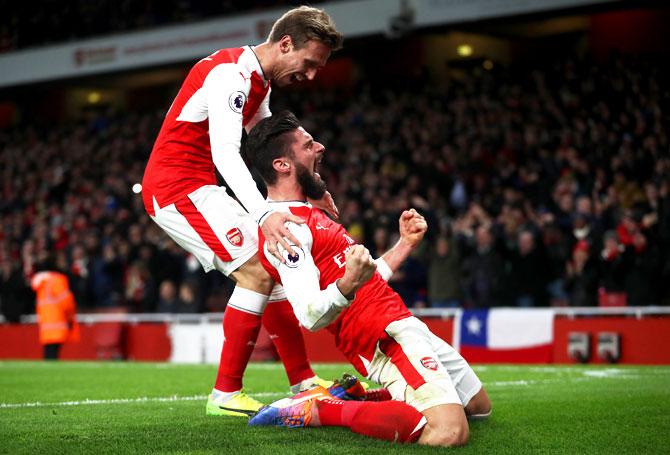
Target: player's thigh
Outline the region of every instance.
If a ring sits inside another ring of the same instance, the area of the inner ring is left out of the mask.
[[[432,407],[423,411],[423,414],[426,419],[426,425],[418,441],[421,444],[436,446],[448,446],[446,447],[460,446],[466,444],[469,438],[469,426],[462,406],[455,404],[445,404]]]
[[[394,399],[407,402],[420,412],[436,406],[451,404],[462,406],[462,402],[450,375],[439,361],[439,357],[433,348],[430,333],[424,325],[414,318],[407,318],[390,324],[386,329],[386,335],[379,342],[373,359],[368,368],[370,379],[381,384],[388,389]]]
[[[258,244],[257,226],[245,210],[220,187],[207,184],[173,204],[160,208],[155,204],[155,214],[152,218],[173,240],[199,260],[206,272],[216,269],[228,276],[257,254]]]
[[[484,405],[482,395],[487,397],[485,393],[481,393],[483,389],[481,381],[466,360],[449,344],[431,332],[429,338],[433,349],[437,356],[438,362],[443,366],[450,376],[462,405],[466,408],[466,413],[469,404],[473,398],[479,395],[478,404],[471,407],[473,409],[477,406]],[[420,324],[424,325],[419,321]]]
[[[268,296],[273,289],[274,282],[269,273],[265,270],[257,256],[252,256],[238,268],[229,275],[236,283],[240,287],[254,291]]]

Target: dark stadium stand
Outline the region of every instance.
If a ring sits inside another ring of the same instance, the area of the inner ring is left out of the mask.
[[[42,1],[37,9],[33,5],[2,0],[0,4],[4,19],[0,25],[0,53],[24,48],[103,36],[108,34],[144,30],[168,25],[190,23],[227,15],[233,15],[273,7],[289,7],[305,3],[293,0],[229,0],[216,2],[197,0],[165,0],[156,2],[99,0],[93,3],[83,0],[68,2]],[[322,2],[316,1],[311,3],[316,5]]]
[[[670,272],[670,201],[667,79],[655,61],[615,56],[603,65],[575,58],[491,72],[472,70],[465,79],[418,90],[386,86],[360,86],[348,92],[291,92],[274,98],[293,108],[328,147],[323,173],[341,209],[341,221],[377,255],[391,243],[400,210],[412,205],[426,214],[431,228],[424,247],[392,281],[395,288],[414,306],[496,306],[597,305],[599,301],[633,305],[667,303]],[[59,266],[69,272],[80,307],[126,307],[131,311],[152,311],[161,306],[190,312],[221,309],[226,293],[224,280],[215,274],[203,275],[194,259],[187,257],[152,224],[130,187],[141,180],[143,167],[162,119],[162,112],[110,114],[102,110],[87,120],[55,127],[38,126],[27,122],[0,133],[0,164],[4,182],[0,207],[0,258],[3,295],[25,295],[24,299],[2,299],[27,306],[31,295],[21,291],[24,276],[52,250]]]

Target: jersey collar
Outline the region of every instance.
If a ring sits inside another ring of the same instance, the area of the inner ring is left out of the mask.
[[[258,58],[255,52],[251,46],[244,46],[245,51],[244,54],[247,54],[244,63],[245,67],[251,72],[256,72],[262,77],[265,87],[269,81],[266,76]]]
[[[312,206],[308,201],[300,200],[279,201],[275,201],[271,199],[268,198],[267,201],[269,203],[287,207],[305,206],[311,208]]]

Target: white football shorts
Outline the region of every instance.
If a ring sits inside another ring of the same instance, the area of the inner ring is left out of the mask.
[[[372,361],[367,368],[369,373],[368,378],[388,389],[393,399],[406,402],[420,412],[435,406],[445,404],[459,404],[465,407],[474,395],[482,389],[481,382],[467,362],[456,350],[443,340],[432,333],[425,324],[414,316],[393,322],[386,327],[386,335],[378,344]]]
[[[197,258],[206,272],[216,269],[227,276],[236,270],[258,252],[258,225],[237,201],[228,195],[223,187],[212,185],[205,185],[174,203],[160,209],[154,197],[154,206],[155,214],[152,218],[174,241]]]

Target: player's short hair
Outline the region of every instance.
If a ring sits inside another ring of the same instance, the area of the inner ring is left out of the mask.
[[[340,49],[342,45],[343,38],[341,33],[337,31],[335,24],[331,17],[322,10],[307,6],[303,6],[289,10],[274,23],[269,36],[269,42],[276,43],[284,36],[289,34],[296,48],[301,48],[309,41],[314,40],[319,41],[326,45],[333,51]]]
[[[292,112],[285,110],[259,121],[253,128],[246,139],[244,152],[247,158],[256,168],[266,184],[274,184],[278,178],[273,166],[273,160],[282,157],[293,157],[293,152],[290,146],[292,142],[287,134],[297,129],[302,125]]]

